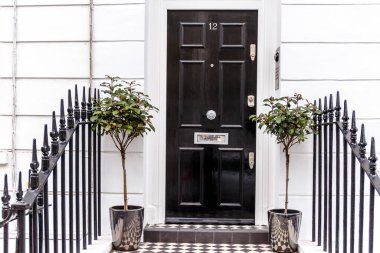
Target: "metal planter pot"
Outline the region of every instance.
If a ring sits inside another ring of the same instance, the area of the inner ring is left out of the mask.
[[[301,223],[302,215],[301,211],[288,209],[288,213],[286,214],[284,213],[284,209],[273,209],[268,211],[269,236],[271,245],[273,251],[278,252],[283,252],[290,253],[297,252],[298,246],[298,241]]]
[[[110,211],[110,220],[112,236],[112,240],[113,248],[118,251],[132,251],[138,249],[143,229],[143,225],[144,211],[143,207],[137,206],[128,206],[128,210],[125,211],[123,206],[114,206],[109,209]]]

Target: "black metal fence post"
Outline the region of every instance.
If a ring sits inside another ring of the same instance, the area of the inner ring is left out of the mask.
[[[341,227],[340,218],[340,179],[341,181],[340,174],[340,130],[338,126],[337,125],[335,126],[336,132],[336,209],[335,220],[336,224],[335,229],[335,253],[339,253],[340,235],[340,225]],[[336,96],[335,117],[335,121],[338,122],[340,121],[340,109],[341,111],[340,102],[340,95],[338,91]]]
[[[36,139],[33,139],[32,161],[30,165],[30,173],[31,171],[30,180],[30,191],[34,191],[38,188],[39,184],[39,180],[38,171],[39,163],[37,159]],[[38,204],[36,200],[33,204],[32,209],[32,233],[31,237],[32,241],[32,252],[30,253],[37,253],[38,251],[38,229],[37,225],[38,219]]]
[[[343,140],[343,253],[347,253],[348,231],[348,201],[347,203],[348,195],[348,156],[347,158],[348,150],[348,145],[347,141],[344,137]],[[346,133],[348,132],[348,122],[349,118],[348,115],[347,102],[348,101],[344,100],[344,110],[343,114],[342,121],[343,132]]]
[[[58,203],[58,199],[57,184],[58,186],[57,177],[57,166],[55,165],[53,169],[53,245],[54,253],[58,253]],[[50,132],[50,136],[52,140],[51,143],[51,156],[55,157],[58,153],[59,146],[58,139],[59,135],[57,129],[57,125],[55,111],[53,111],[52,118],[52,131]]]
[[[69,252],[72,253],[74,252],[74,242],[73,229],[74,225],[73,206],[73,138],[70,138],[69,143]],[[67,121],[67,127],[69,130],[74,128],[75,125],[73,112],[71,90],[69,90],[68,93],[68,103],[67,114],[68,112]]]
[[[86,206],[86,158],[85,154],[86,146],[86,128],[85,124],[82,124],[82,130],[81,128],[82,136],[82,143],[81,141],[82,147],[82,200],[82,230],[83,236],[82,234],[83,249],[87,249],[87,230],[86,215],[87,211]],[[86,109],[86,93],[85,88],[83,85],[83,90],[81,108],[81,117],[82,123],[86,121],[87,114]]]
[[[352,150],[351,155],[351,196],[350,227],[350,253],[354,253],[355,241],[355,195],[356,179],[355,175],[356,171],[356,160],[354,152]],[[351,129],[350,128],[351,136],[351,145],[355,146],[356,144],[357,136],[356,132],[357,132],[356,122],[355,111],[352,112]]]
[[[369,253],[373,253],[374,237],[374,225],[375,221],[374,220],[375,206],[374,199],[375,201],[374,193],[375,195],[375,190],[374,186],[370,183],[370,191],[369,212],[369,244],[368,251]],[[368,158],[369,162],[369,167],[371,175],[371,176],[375,176],[376,174],[376,162],[377,160],[375,148],[375,140],[372,136],[371,141],[370,157]]]
[[[10,194],[9,196],[8,185],[8,181],[7,174],[5,174],[4,179],[4,185],[3,196],[1,197],[2,205],[2,217],[3,219],[7,218],[8,215],[10,210],[9,202],[11,198]],[[9,231],[8,224],[5,224],[3,228],[3,251],[4,253],[8,253],[9,247]]]
[[[80,180],[80,174],[79,176],[80,168],[79,166],[80,162],[79,156],[80,138],[80,129],[78,125],[77,126],[75,133],[75,207],[76,239],[76,252],[79,253],[80,251],[80,188],[79,184]],[[75,123],[79,125],[80,118],[80,114],[79,103],[77,85],[75,85],[75,100],[74,113]]]
[[[49,204],[48,187],[48,183],[46,183],[44,187],[43,199],[44,227],[45,252],[48,253],[49,251],[49,238],[50,240],[49,231]],[[50,148],[48,144],[48,128],[47,124],[45,124],[44,129],[43,146],[41,147],[42,155],[43,153],[41,160],[41,169],[44,173],[48,173],[48,171],[50,164],[50,158],[49,156]]]

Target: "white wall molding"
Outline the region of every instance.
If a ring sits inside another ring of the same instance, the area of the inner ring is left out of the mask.
[[[146,211],[146,223],[163,223],[165,219],[165,208],[166,132],[166,32],[167,27],[166,20],[168,10],[258,10],[259,19],[258,40],[258,68],[257,91],[257,101],[261,101],[266,97],[274,94],[274,64],[273,57],[279,41],[278,27],[279,11],[279,2],[275,0],[218,0],[148,0],[146,4],[146,30],[145,63],[146,92],[151,96],[153,103],[161,109],[154,119],[154,123],[156,127],[156,132],[148,135],[144,140],[145,203]],[[275,206],[276,172],[275,148],[269,136],[263,135],[258,130],[257,139],[257,165],[256,190],[256,224],[266,224],[266,212],[268,208]],[[257,113],[263,112],[263,107],[258,102]]]

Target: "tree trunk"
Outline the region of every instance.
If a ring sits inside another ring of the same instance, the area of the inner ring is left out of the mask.
[[[288,192],[289,176],[289,167],[290,157],[288,148],[287,147],[285,151],[286,161],[286,185],[285,202],[285,214],[287,214],[288,210]]]
[[[122,161],[123,177],[123,194],[124,206],[124,210],[128,210],[127,197],[127,180],[126,173],[125,156],[125,152],[121,152]]]

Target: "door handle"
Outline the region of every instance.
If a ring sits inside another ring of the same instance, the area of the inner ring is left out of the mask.
[[[249,152],[248,155],[249,168],[252,170],[254,167],[255,153],[253,152]]]

